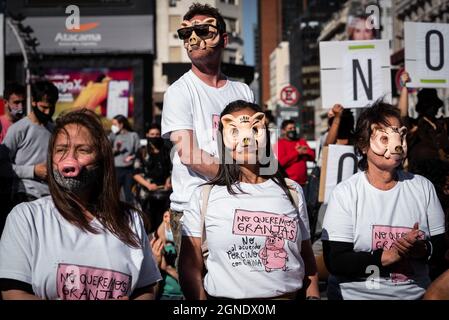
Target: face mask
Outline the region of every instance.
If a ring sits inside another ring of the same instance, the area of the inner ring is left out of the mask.
[[[147,138],[148,144],[148,145],[150,144],[154,146],[155,148],[160,149],[162,148],[163,144],[163,139],[160,137],[150,137],[152,138]]]
[[[263,113],[259,112],[252,116],[242,115],[236,118],[230,114],[224,115],[221,120],[223,127],[223,140],[226,147],[230,150],[236,152],[236,158],[242,155],[246,152],[252,156],[252,161],[254,156],[257,154],[257,150],[266,146],[266,139],[265,116]]]
[[[371,128],[373,133],[370,139],[370,147],[374,153],[378,155],[383,156],[387,159],[393,158],[394,159],[405,159],[407,152],[407,146],[406,137],[407,131],[406,127],[400,127],[402,128],[394,127],[380,128],[374,123]]]
[[[112,125],[111,127],[111,131],[115,134],[119,133],[120,129],[117,125]]]
[[[52,111],[48,114],[47,114],[43,112],[36,106],[33,107],[33,112],[38,120],[41,124],[47,124],[50,120],[51,122],[52,118],[54,111]]]
[[[59,186],[73,193],[77,193],[83,190],[92,185],[98,180],[99,172],[98,166],[90,169],[83,167],[80,172],[78,176],[74,177],[65,177],[60,173],[58,169],[53,169],[53,173],[55,180]]]
[[[22,109],[13,109],[9,107],[9,112],[13,119],[17,121],[18,120],[22,118],[24,113]]]
[[[207,18],[203,20],[198,20],[190,21],[186,20],[182,22],[181,27],[178,31],[178,35],[180,39],[184,41],[184,47],[190,52],[199,49],[204,50],[218,46],[220,39],[220,35],[217,28],[217,20],[214,18]]]
[[[289,132],[288,130],[286,134],[288,138],[292,140],[296,140],[298,137],[296,130],[290,130]]]
[[[174,238],[172,230],[169,228],[165,228],[165,235],[166,241],[174,242]]]

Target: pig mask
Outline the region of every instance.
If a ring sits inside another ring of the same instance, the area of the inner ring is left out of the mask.
[[[184,47],[190,52],[197,49],[205,50],[208,48],[213,48],[219,45],[220,39],[220,35],[218,31],[217,24],[217,20],[214,18],[207,18],[203,20],[196,20],[190,21],[186,20],[182,22],[181,27],[178,31],[178,35],[184,42]]]
[[[372,133],[370,140],[370,146],[374,153],[378,155],[383,156],[387,159],[393,158],[394,159],[405,159],[407,152],[407,146],[406,137],[407,131],[406,127],[400,127],[402,128],[394,127],[381,128],[377,125],[373,124],[371,127]]]
[[[236,152],[236,157],[243,156],[245,151],[252,155],[256,155],[258,149],[265,147],[266,143],[266,138],[265,117],[264,113],[258,112],[252,116],[246,115],[242,115],[236,118],[230,114],[224,115],[221,119],[223,126],[223,135],[224,145],[230,150]]]

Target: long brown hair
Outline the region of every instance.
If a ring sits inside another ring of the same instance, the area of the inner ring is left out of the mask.
[[[61,116],[56,120],[56,124],[49,143],[47,161],[48,178],[49,190],[55,205],[59,212],[67,221],[85,231],[98,234],[99,230],[93,227],[82,212],[85,210],[80,204],[77,196],[73,193],[60,187],[56,181],[53,172],[53,152],[57,136],[60,134],[68,135],[65,127],[70,124],[75,124],[85,128],[89,131],[93,141],[93,147],[96,152],[96,161],[99,172],[99,179],[92,188],[92,193],[87,208],[99,221],[103,226],[125,243],[132,247],[140,247],[139,238],[136,233],[132,230],[131,225],[133,218],[132,212],[140,212],[130,205],[120,201],[118,185],[116,179],[112,149],[101,122],[98,116],[92,111],[85,109],[80,109],[65,114]]]

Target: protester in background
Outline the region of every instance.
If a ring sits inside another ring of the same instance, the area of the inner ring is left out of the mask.
[[[134,165],[134,179],[137,183],[136,193],[138,201],[141,205],[143,210],[150,218],[152,227],[150,231],[154,231],[160,223],[163,214],[169,207],[169,196],[171,192],[171,170],[172,166],[170,158],[170,150],[165,149],[164,141],[161,137],[160,125],[154,124],[149,129],[147,133],[147,143],[146,147],[141,148]]]
[[[180,300],[184,298],[179,282],[179,276],[175,266],[177,255],[176,249],[174,244],[174,240],[170,225],[170,212],[166,211],[163,216],[163,220],[157,229],[151,242],[153,252],[159,267],[163,279],[158,285],[158,290],[157,297],[161,300]]]
[[[449,195],[449,163],[438,159],[431,159],[433,160],[422,161],[413,169],[415,169],[414,173],[422,175],[431,181],[435,188],[439,200],[442,206],[445,216],[446,235],[445,240],[445,247],[444,249],[446,252],[445,256],[440,259],[434,259],[429,267],[430,267],[430,274],[432,281],[449,268]]]
[[[289,178],[303,186],[307,183],[307,161],[315,161],[315,152],[310,148],[305,139],[300,138],[296,130],[294,120],[284,120],[281,126],[282,136],[274,147],[274,149],[280,164],[285,171]]]
[[[112,142],[115,167],[119,189],[123,187],[123,191],[125,196],[125,201],[130,204],[134,201],[132,193],[134,163],[140,144],[139,136],[133,130],[127,118],[122,115],[117,115],[112,119],[111,133],[109,137],[110,141]]]
[[[408,139],[409,150],[408,163],[408,170],[412,172],[416,169],[420,162],[427,161],[433,159],[439,159],[449,163],[449,118],[440,117],[436,117],[439,111],[444,105],[442,100],[438,97],[436,89],[423,88],[418,93],[418,101],[415,108],[418,114],[418,119],[409,118],[408,107],[408,90],[405,84],[411,81],[409,73],[405,72],[401,76],[401,81],[403,85],[400,96],[399,107],[401,115],[404,119],[409,130]]]
[[[154,297],[153,286],[161,278],[151,253],[141,214],[129,205],[119,200],[119,191],[115,182],[112,151],[99,118],[91,111],[85,109],[68,113],[58,118],[55,129],[49,142],[47,166],[51,196],[17,206],[10,214],[0,244],[0,288],[4,299],[56,299],[79,300],[106,299],[150,299]],[[91,280],[96,277],[105,279],[96,283]]]
[[[405,172],[399,169],[406,156],[407,149],[406,138],[406,130],[402,123],[398,110],[394,106],[378,101],[360,115],[356,128],[356,150],[360,157],[359,167],[362,171],[337,185],[331,194],[323,225],[323,246],[326,265],[331,274],[328,284],[328,299],[421,299],[430,282],[428,260],[440,257],[444,254],[440,249],[444,247],[444,236],[445,230],[444,215],[433,185],[424,177]],[[370,281],[373,270],[376,274],[376,282],[381,289],[376,289]]]
[[[300,289],[305,288],[308,297],[319,299],[319,294],[314,256],[311,248],[307,214],[302,190],[298,184],[290,180],[286,181],[278,169],[271,151],[268,131],[265,125],[263,112],[258,105],[239,100],[229,104],[220,115],[219,137],[220,165],[218,173],[214,179],[207,184],[197,188],[181,221],[183,233],[179,268],[182,289],[187,299],[218,299],[222,298],[241,299],[247,298],[294,299]],[[207,270],[203,256],[202,247],[207,242],[208,251]],[[269,160],[268,164],[262,168],[264,161]]]
[[[12,83],[6,85],[3,95],[4,107],[4,115],[0,115],[0,143],[2,143],[10,126],[14,123],[18,121],[23,117],[25,113],[26,103],[26,91],[25,87],[17,83]]]
[[[25,113],[26,97],[25,87],[16,83],[12,83],[6,85],[3,95],[4,105],[4,110],[5,114],[0,116],[0,144],[1,144],[10,126],[21,119]],[[1,172],[7,173],[8,172],[12,173],[12,170],[9,158],[9,151],[4,145],[0,145],[0,204],[1,202],[0,211],[0,235],[1,235],[7,215],[12,208],[12,193],[13,177],[8,174],[4,174],[7,176],[2,176]]]
[[[332,109],[328,113],[328,122],[329,130],[324,143],[324,146],[327,146],[331,144],[346,145],[354,145],[354,117],[350,109],[345,109],[341,104],[335,104]]]
[[[275,119],[271,111],[272,110],[268,110],[264,112],[265,116],[265,124],[269,131],[270,135],[270,140],[273,147],[277,141],[279,136],[278,134],[277,127],[275,121]]]
[[[32,110],[30,114],[12,125],[9,129],[3,143],[8,150],[10,161],[12,165],[11,170],[2,170],[2,176],[14,177],[13,186],[13,205],[28,201],[32,201],[49,194],[48,186],[46,181],[48,175],[46,166],[48,143],[54,126],[52,120],[55,109],[55,105],[58,99],[58,90],[51,82],[44,81],[33,84],[31,88],[32,94]]]
[[[246,84],[230,80],[222,73],[221,66],[222,55],[228,44],[228,38],[225,21],[217,9],[205,4],[194,3],[188,10],[178,31],[179,38],[183,41],[188,56],[192,63],[191,70],[186,73],[168,88],[164,96],[164,103],[162,115],[162,134],[164,138],[170,137],[176,148],[174,155],[172,179],[173,191],[170,197],[171,223],[178,252],[181,236],[179,222],[195,188],[216,175],[218,168],[216,137],[220,113],[228,103],[237,99],[242,99],[253,102],[254,96],[251,90]]]

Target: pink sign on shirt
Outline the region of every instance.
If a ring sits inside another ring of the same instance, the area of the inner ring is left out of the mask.
[[[63,264],[59,264],[57,271],[57,291],[59,299],[66,300],[94,300],[117,299],[126,295],[130,292],[131,282],[131,275],[126,274],[116,271],[86,266]]]
[[[378,225],[373,225],[372,242],[372,250],[382,249],[389,250],[392,246],[395,241],[405,236],[408,232],[412,231],[412,228],[406,227],[398,227]],[[400,282],[404,282],[408,281],[410,277],[414,276],[414,271],[411,265],[409,260],[405,259],[397,263],[394,268],[394,272],[390,274],[391,280],[396,283]],[[418,237],[421,241],[425,239],[425,233],[421,230]]]
[[[412,228],[406,227],[398,227],[378,225],[373,225],[372,242],[372,250],[383,249],[388,250],[396,240],[402,238],[406,234],[412,230]],[[425,239],[425,233],[421,230],[418,238],[422,240]]]
[[[290,218],[284,215],[262,212],[241,210],[237,209],[234,216],[233,230],[233,234],[239,235],[260,236],[265,236],[270,237],[275,235],[280,238],[292,241],[296,241],[298,226],[298,219]]]

